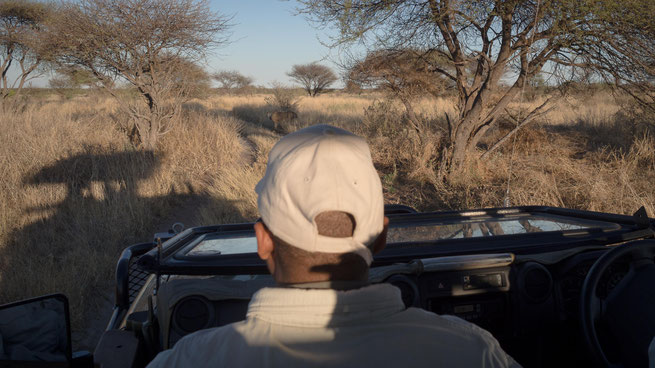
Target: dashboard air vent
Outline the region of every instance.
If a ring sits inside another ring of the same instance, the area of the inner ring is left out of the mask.
[[[547,268],[540,264],[535,262],[529,262],[524,265],[518,274],[518,282],[519,288],[522,294],[529,302],[536,303],[542,303],[550,297],[552,291],[553,281],[552,277]]]

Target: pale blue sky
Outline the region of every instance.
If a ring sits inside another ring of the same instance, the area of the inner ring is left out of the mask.
[[[214,56],[210,57],[208,61],[209,72],[220,70],[237,70],[243,74],[252,77],[256,85],[267,85],[274,81],[287,83],[289,79],[285,74],[295,64],[302,64],[318,61],[332,68],[338,73],[335,65],[328,60],[322,60],[331,53],[328,48],[321,45],[319,39],[326,39],[325,31],[313,28],[302,16],[292,15],[297,4],[293,1],[265,0],[211,0],[212,9],[221,13],[233,16],[232,43],[216,51]]]
[[[330,55],[330,49],[321,45],[319,38],[327,41],[327,33],[323,30],[313,28],[302,16],[294,15],[295,1],[266,0],[210,0],[212,10],[228,16],[232,16],[231,43],[221,48],[214,50],[207,60],[206,70],[211,73],[221,70],[236,70],[254,79],[254,84],[268,87],[272,81],[291,84],[289,78],[286,74],[294,64],[304,64],[312,62],[319,62],[330,67],[339,75],[339,71],[335,64],[325,58]],[[32,81],[31,85],[35,87],[45,87],[52,75],[46,74]]]

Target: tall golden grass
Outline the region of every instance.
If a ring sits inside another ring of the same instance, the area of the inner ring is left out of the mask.
[[[70,297],[74,326],[80,326],[88,309],[93,310],[96,296],[112,287],[114,266],[120,251],[129,244],[149,240],[161,221],[181,206],[192,202],[200,215],[190,221],[202,221],[202,213],[211,214],[213,222],[232,222],[254,217],[254,194],[250,194],[237,183],[252,181],[260,174],[251,169],[250,143],[245,140],[246,123],[228,115],[189,111],[173,132],[165,136],[156,152],[146,152],[135,149],[113,121],[118,118],[112,101],[104,98],[95,102],[80,98],[69,101],[40,101],[21,113],[0,113],[0,162],[3,178],[0,182],[0,303],[53,292],[63,292]],[[256,136],[256,127],[249,134]]]
[[[652,132],[627,118],[612,94],[600,91],[592,95],[574,95],[558,101],[554,109],[524,129],[485,161],[474,164],[467,171],[445,183],[436,180],[437,158],[445,129],[444,124],[445,115],[456,116],[453,99],[424,98],[416,103],[415,110],[429,123],[423,138],[417,141],[415,132],[403,125],[402,106],[397,103],[387,103],[381,95],[322,95],[314,98],[304,97],[299,99],[298,120],[285,126],[287,133],[312,124],[328,123],[346,128],[366,137],[370,144],[375,163],[383,180],[387,201],[409,204],[424,210],[501,206],[507,198],[512,205],[540,204],[610,212],[631,213],[643,205],[651,214],[655,213],[655,190],[650,188],[655,171],[651,163],[655,161],[655,139]],[[260,124],[267,120],[267,113],[276,109],[266,103],[266,94],[246,96],[221,96],[195,102],[209,110],[231,112],[245,120]],[[501,123],[499,127],[491,131],[486,141],[490,143],[514,127],[508,123]],[[535,100],[515,104],[535,107],[545,99],[538,95]]]
[[[74,326],[84,326],[85,312],[94,312],[96,295],[112,287],[115,262],[122,248],[134,242],[148,241],[162,221],[183,214],[186,225],[247,221],[258,217],[254,187],[265,170],[267,154],[280,135],[262,127],[275,107],[266,104],[266,94],[243,96],[215,96],[187,103],[182,121],[162,141],[155,153],[135,149],[117,127],[122,118],[111,99],[95,96],[60,100],[56,96],[40,97],[21,112],[0,112],[0,303],[57,291],[70,296]],[[630,214],[643,205],[651,216],[655,213],[655,138],[652,132],[628,120],[608,94],[598,94],[587,98],[575,97],[561,102],[549,114],[525,128],[486,160],[473,164],[460,175],[445,182],[437,180],[438,160],[443,134],[445,114],[455,115],[451,99],[422,99],[415,108],[427,124],[423,137],[404,125],[401,105],[384,102],[381,96],[332,94],[298,100],[298,119],[283,128],[288,132],[320,122],[345,127],[367,138],[384,187],[386,202],[412,205],[422,210],[458,209],[501,206],[507,196],[512,205],[547,205]],[[486,144],[510,130],[513,125],[503,122],[489,134]]]

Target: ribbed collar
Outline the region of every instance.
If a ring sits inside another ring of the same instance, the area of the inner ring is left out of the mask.
[[[371,285],[368,281],[322,281],[320,282],[301,283],[293,284],[285,284],[283,285],[277,284],[281,287],[290,288],[313,289],[333,289],[343,291],[358,289]]]
[[[369,320],[382,318],[399,312],[405,309],[399,289],[389,284],[376,284],[354,290],[342,291],[330,289],[267,288],[263,288],[254,294],[248,308],[247,319],[253,318],[281,325],[301,327],[334,327],[355,324]]]

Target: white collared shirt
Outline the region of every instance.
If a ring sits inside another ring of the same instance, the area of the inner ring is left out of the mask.
[[[245,321],[193,333],[178,341],[174,348],[160,353],[148,367],[301,367],[313,366],[332,367],[520,367],[517,363],[503,351],[494,337],[486,331],[457,317],[437,315],[418,308],[404,308],[399,289],[389,284],[376,284],[359,289],[346,291],[327,289],[267,288],[259,290],[252,298]]]

